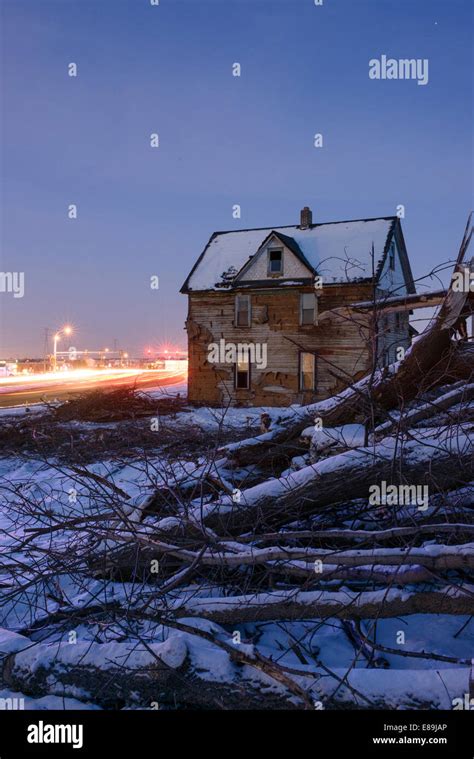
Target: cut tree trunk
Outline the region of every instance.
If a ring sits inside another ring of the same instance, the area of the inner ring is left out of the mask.
[[[414,614],[435,614],[468,615],[474,614],[474,586],[465,586],[461,588],[450,587],[437,590],[409,592],[397,589],[387,589],[363,592],[343,591],[278,591],[229,597],[209,598],[195,598],[177,605],[172,614],[179,617],[201,617],[223,625],[276,620],[287,620],[322,619],[332,617],[343,619],[374,619],[395,617]]]
[[[164,643],[141,644],[136,642],[103,644],[89,642],[72,645],[68,643],[32,644],[28,641],[29,648],[10,654],[4,659],[0,682],[7,688],[37,697],[47,694],[76,697],[79,690],[82,699],[92,701],[106,708],[120,708],[123,704],[154,708],[165,706],[191,708],[238,709],[294,709],[299,704],[293,693],[269,675],[248,666],[236,666],[227,653],[216,646],[214,656],[216,674],[193,662],[193,650],[182,636],[173,635]]]
[[[410,458],[407,454],[411,443],[405,443],[403,452],[396,453],[380,444],[376,449],[366,448],[357,449],[340,454],[298,471],[286,478],[270,481],[243,491],[238,505],[227,498],[206,506],[202,513],[202,523],[220,534],[237,534],[247,529],[256,531],[265,530],[271,525],[280,524],[315,513],[322,507],[342,501],[369,497],[369,486],[382,481],[398,484],[406,483],[432,486],[436,483],[436,491],[449,490],[471,480],[473,471],[472,446],[467,445],[461,454],[431,445],[418,446],[418,454]],[[197,523],[201,518],[201,509],[194,514]],[[456,467],[452,464],[455,453]]]
[[[440,412],[460,403],[466,404],[474,399],[474,382],[457,388],[448,392],[433,400],[407,412],[398,419],[393,421],[389,421],[377,427],[374,432],[379,439],[388,434],[393,430],[398,428],[403,429],[410,427],[418,422],[436,415]]]

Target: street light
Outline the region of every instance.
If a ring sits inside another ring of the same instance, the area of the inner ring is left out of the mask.
[[[66,326],[57,331],[54,335],[53,340],[53,360],[54,370],[56,370],[57,364],[57,344],[60,339],[62,334],[66,335],[70,335],[72,333],[72,329],[68,324]]]

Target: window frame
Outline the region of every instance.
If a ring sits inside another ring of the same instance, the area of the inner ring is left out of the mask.
[[[307,351],[300,351],[299,354],[298,382],[299,392],[316,392],[317,380],[317,355],[315,352]],[[307,388],[303,387],[302,376],[303,378],[303,356],[308,355],[313,356],[313,367],[312,388]]]
[[[235,362],[234,367],[234,390],[250,390],[251,386],[251,369],[250,356],[247,356],[247,363],[248,368],[246,373],[247,377],[247,383],[245,387],[238,386],[238,374],[245,374],[243,372],[239,372],[238,365],[239,367],[239,361]]]
[[[313,293],[308,292],[306,293],[300,293],[299,306],[299,325],[304,327],[305,326],[313,326],[317,324],[318,316],[318,301],[317,296]],[[303,309],[303,304],[304,296],[312,296],[314,304],[313,309],[313,318],[311,322],[303,322],[303,312],[310,309]]]
[[[279,247],[270,247],[267,251],[267,276],[274,277],[283,276],[284,270],[284,252],[283,248]],[[276,252],[280,253],[280,260],[281,266],[279,271],[272,271],[271,266],[271,254]]]
[[[234,326],[240,328],[247,328],[251,326],[252,319],[251,306],[251,298],[250,294],[236,294],[235,298],[234,315]],[[247,323],[243,324],[239,324],[239,299],[243,299],[246,298],[248,304],[247,313],[248,317],[247,319]]]

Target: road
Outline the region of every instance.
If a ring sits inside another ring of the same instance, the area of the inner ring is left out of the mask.
[[[117,370],[108,369],[104,370],[83,370],[67,373],[53,373],[41,375],[23,375],[5,378],[0,378],[0,408],[11,407],[44,401],[65,400],[87,391],[102,389],[111,389],[129,386],[135,386],[143,390],[180,384],[186,380],[186,373],[181,370],[170,371],[160,370],[119,369]]]

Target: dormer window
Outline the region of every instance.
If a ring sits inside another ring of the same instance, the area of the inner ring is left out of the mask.
[[[268,254],[268,275],[271,276],[279,275],[283,274],[283,249],[269,249]]]

